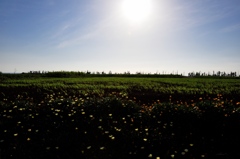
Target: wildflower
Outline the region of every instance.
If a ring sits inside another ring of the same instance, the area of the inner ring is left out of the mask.
[[[88,146],[87,149],[91,149],[91,146]]]
[[[152,154],[149,154],[148,157],[151,158],[152,158]]]

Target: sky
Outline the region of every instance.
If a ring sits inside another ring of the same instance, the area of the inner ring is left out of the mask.
[[[127,71],[131,73],[141,72],[146,73],[174,73],[203,72],[224,71],[228,72],[233,71],[240,72],[240,0],[43,0],[39,1],[35,0],[0,0],[0,72],[15,73],[34,71],[74,71],[109,72],[109,71],[121,73]]]

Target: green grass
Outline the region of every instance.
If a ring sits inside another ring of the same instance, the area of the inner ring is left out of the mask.
[[[202,78],[146,78],[112,77],[105,77],[67,78],[54,78],[40,77],[38,78],[9,79],[6,79],[0,82],[0,88],[4,90],[5,89],[18,88],[32,88],[48,90],[63,90],[81,90],[82,92],[91,93],[92,91],[96,92],[100,92],[104,93],[110,91],[115,91],[127,93],[142,91],[154,93],[167,94],[183,94],[187,95],[202,94],[208,94],[212,95],[223,94],[227,95],[232,94],[240,94],[240,79],[216,79],[208,78],[210,79]]]

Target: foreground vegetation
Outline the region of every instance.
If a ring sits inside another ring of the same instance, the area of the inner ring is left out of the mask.
[[[35,76],[27,78],[7,78],[3,79],[0,83],[1,96],[3,99],[4,96],[15,99],[17,95],[24,95],[27,97],[33,97],[37,100],[42,100],[38,97],[46,93],[55,93],[59,92],[63,94],[76,95],[81,95],[90,94],[101,97],[107,95],[112,92],[119,92],[127,94],[130,97],[135,97],[140,99],[138,100],[143,100],[147,99],[149,103],[157,99],[161,98],[161,100],[168,101],[170,95],[176,98],[189,98],[189,96],[198,98],[204,95],[215,97],[219,94],[223,95],[227,98],[231,98],[235,99],[240,93],[240,79],[217,79],[211,78],[207,79],[203,78],[155,78],[131,77],[91,77],[65,78],[33,77]]]
[[[5,78],[0,81],[0,157],[5,158],[100,158],[159,158],[164,159],[177,158],[239,158],[240,154],[238,150],[240,146],[240,79],[211,79],[189,78],[157,78],[127,77],[88,77],[74,78],[27,77],[23,78]]]

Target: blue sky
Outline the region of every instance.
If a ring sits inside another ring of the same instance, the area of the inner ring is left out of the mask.
[[[63,70],[68,71],[106,71],[119,72],[130,71],[132,74],[138,71],[147,73],[164,72],[172,73],[177,71],[186,74],[193,71],[212,72],[213,70],[218,71],[224,71],[228,72],[233,71],[240,72],[240,0],[150,0],[151,8],[150,14],[143,20],[138,22],[129,19],[123,14],[122,5],[124,0],[43,0],[39,1],[33,0],[0,0],[0,72],[27,72],[32,70],[59,71]]]

